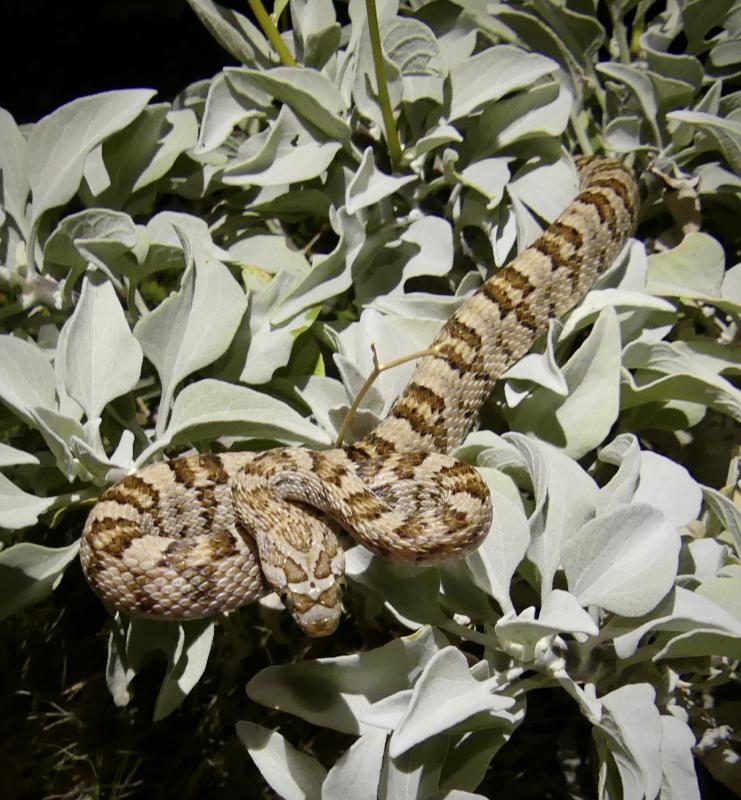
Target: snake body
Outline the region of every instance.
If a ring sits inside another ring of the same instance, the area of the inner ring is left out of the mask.
[[[421,357],[411,379],[385,419],[366,438],[346,448],[321,452],[285,447],[264,452],[188,456],[152,464],[106,490],[89,515],[82,535],[80,555],[86,577],[97,594],[125,612],[164,619],[198,618],[226,612],[253,601],[272,590],[279,592],[301,627],[311,636],[330,634],[338,624],[341,602],[339,583],[344,571],[344,556],[337,537],[338,525],[377,555],[406,562],[429,563],[463,555],[478,545],[490,528],[492,511],[488,489],[476,469],[445,454],[465,439],[495,381],[527,351],[552,318],[562,316],[584,297],[598,275],[612,263],[636,225],[639,200],[635,178],[620,162],[600,157],[577,157],[581,186],[579,194],[541,237],[489,280],[448,319],[433,344],[435,354]]]

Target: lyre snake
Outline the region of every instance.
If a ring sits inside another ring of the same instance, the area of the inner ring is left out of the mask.
[[[366,438],[348,447],[319,453],[299,448],[182,457],[150,465],[106,490],[90,513],[83,532],[80,555],[86,577],[98,595],[126,612],[167,619],[198,618],[232,610],[275,590],[282,595],[300,626],[311,635],[330,634],[338,624],[344,557],[335,532],[337,524],[377,555],[408,562],[428,563],[462,555],[478,545],[489,530],[492,512],[488,489],[476,469],[445,454],[464,440],[495,381],[532,346],[551,318],[562,316],[584,297],[598,275],[612,263],[636,225],[639,197],[633,175],[619,162],[599,157],[578,157],[581,192],[535,243],[487,280],[447,321],[433,344],[436,354],[421,358],[408,385],[387,416]]]

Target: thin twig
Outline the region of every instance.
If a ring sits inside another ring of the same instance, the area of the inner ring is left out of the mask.
[[[336,447],[341,447],[349,425],[363,399],[380,373],[386,370],[425,356],[433,356],[440,355],[440,351],[434,347],[412,353],[382,364],[378,360],[375,344],[371,344],[372,355],[374,367],[357,394],[344,418],[336,439]]]

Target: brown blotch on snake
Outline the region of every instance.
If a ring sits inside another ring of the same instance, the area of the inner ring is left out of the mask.
[[[90,513],[83,532],[80,553],[83,569],[96,594],[124,612],[163,619],[188,619],[229,612],[273,590],[279,592],[303,629],[312,636],[331,633],[339,621],[344,560],[335,532],[338,525],[374,553],[400,562],[427,563],[459,557],[477,546],[489,530],[492,512],[488,490],[477,470],[444,454],[464,441],[495,381],[530,348],[552,317],[561,316],[579,302],[601,272],[610,266],[635,226],[640,197],[632,174],[617,161],[596,157],[577,157],[582,191],[537,241],[484,283],[447,321],[433,344],[435,354],[421,357],[408,385],[387,416],[368,437],[342,450],[314,453],[298,448],[281,448],[263,453],[232,453],[181,458],[150,465],[105,492]]]

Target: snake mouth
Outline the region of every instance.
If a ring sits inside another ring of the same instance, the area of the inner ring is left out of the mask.
[[[330,635],[337,629],[341,614],[341,605],[336,589],[327,598],[324,592],[318,599],[305,594],[287,592],[283,597],[284,603],[291,613],[299,627],[310,637],[322,637]]]
[[[303,621],[302,627],[306,634],[312,637],[317,638],[328,636],[334,633],[338,626],[339,621],[339,617],[333,616],[328,616],[308,623]]]

